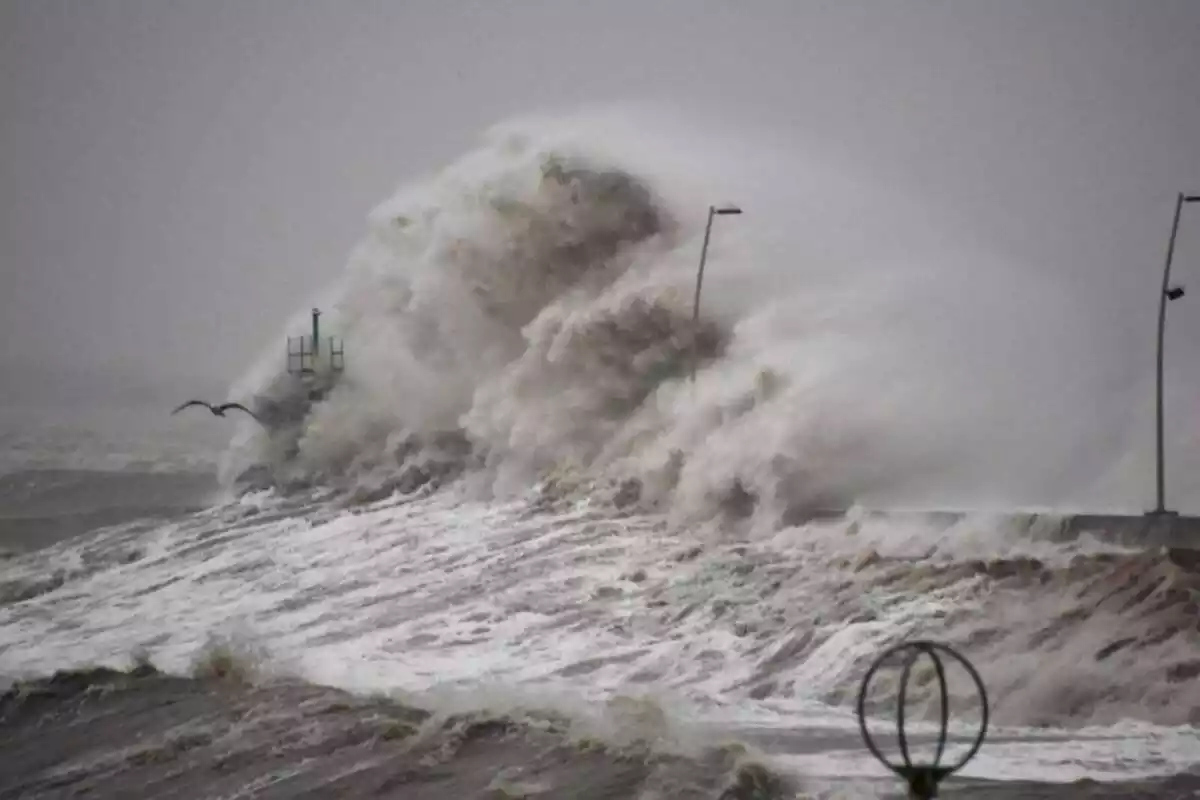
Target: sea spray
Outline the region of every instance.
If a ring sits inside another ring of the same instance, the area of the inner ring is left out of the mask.
[[[495,496],[523,492],[550,473],[581,472],[597,485],[636,481],[647,507],[668,508],[682,520],[746,515],[768,524],[804,519],[817,510],[854,505],[1048,505],[1105,496],[1137,497],[1136,475],[1101,485],[1130,440],[1112,433],[1129,424],[1125,395],[1105,390],[1109,371],[1090,352],[1103,327],[1056,284],[977,248],[978,239],[950,230],[920,200],[839,172],[826,163],[745,140],[737,151],[669,123],[611,114],[514,122],[494,129],[479,149],[380,204],[342,274],[321,290],[328,320],[346,340],[348,366],[337,383],[315,391],[283,371],[278,345],[234,388],[268,411],[283,409],[264,430],[246,424],[227,453],[222,473],[227,484],[242,476],[283,485],[391,486],[405,491],[433,472],[448,480],[468,474],[479,491]],[[717,224],[699,320],[693,325],[691,299],[706,205],[733,196],[747,213]],[[451,435],[463,443],[460,467],[427,469],[426,443]],[[693,350],[700,366],[694,383],[689,378]]]

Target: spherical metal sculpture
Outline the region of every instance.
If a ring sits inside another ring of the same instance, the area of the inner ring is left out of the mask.
[[[946,777],[962,768],[977,753],[985,738],[988,721],[988,700],[983,682],[975,668],[960,654],[946,645],[929,641],[921,640],[896,645],[882,653],[868,670],[862,681],[857,703],[857,714],[863,739],[869,750],[883,765],[907,782],[911,798],[937,798],[937,785]],[[914,763],[910,754],[908,739],[905,728],[905,709],[909,679],[915,662],[924,654],[932,661],[940,697],[940,728],[933,763]],[[977,688],[981,704],[980,728],[972,744],[961,758],[949,764],[942,764],[948,736],[949,712],[949,695],[946,678],[945,666],[939,653],[946,655],[963,666]],[[904,653],[898,690],[897,727],[901,762],[890,761],[881,751],[868,731],[865,710],[866,700],[871,682],[883,664],[900,653]]]

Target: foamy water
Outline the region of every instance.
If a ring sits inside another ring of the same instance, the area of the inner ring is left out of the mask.
[[[426,706],[463,710],[554,709],[585,719],[616,719],[676,742],[732,738],[769,742],[780,767],[806,776],[830,779],[883,774],[861,748],[844,744],[856,725],[847,701],[867,664],[886,646],[912,636],[933,636],[957,644],[976,627],[970,616],[990,616],[1002,592],[980,577],[950,582],[933,592],[890,591],[850,564],[864,552],[845,522],[785,530],[772,539],[735,543],[669,527],[658,517],[618,517],[585,503],[547,512],[524,500],[505,504],[474,503],[451,491],[413,502],[390,500],[350,511],[316,503],[300,508],[270,497],[249,497],[177,524],[135,535],[113,532],[88,545],[64,545],[9,567],[37,575],[58,569],[76,572],[62,587],[0,610],[0,673],[14,677],[97,663],[124,665],[142,651],[163,667],[183,673],[212,637],[227,638],[272,670],[360,692],[392,692]],[[1071,780],[1084,775],[1100,779],[1172,773],[1192,765],[1200,752],[1200,732],[1137,721],[1027,729],[999,692],[993,740],[963,774],[981,777]],[[979,668],[994,690],[1018,676],[997,673],[1005,666],[980,659]],[[811,753],[812,743],[836,734],[842,742],[830,752]],[[795,646],[815,617],[824,617],[813,643]],[[117,562],[83,570],[105,551]],[[800,752],[788,754],[787,736],[805,742]],[[1005,644],[1016,647],[1024,632],[1014,629]],[[1075,679],[1069,673],[1052,676],[1065,688]]]
[[[230,640],[263,668],[359,692],[393,692],[424,707],[467,710],[554,709],[617,738],[632,729],[675,745],[731,738],[757,743],[784,769],[832,781],[883,774],[857,744],[852,708],[859,678],[882,648],[919,636],[955,644],[979,666],[994,704],[991,738],[967,775],[1056,780],[1174,773],[1200,762],[1200,646],[1195,623],[1200,563],[1187,554],[1121,549],[1088,538],[1056,543],[1003,514],[972,513],[941,523],[915,515],[866,515],[860,507],[1054,505],[1137,507],[1146,467],[1122,431],[1136,428],[1089,353],[1105,328],[1050,282],[951,239],[913,199],[772,149],[697,142],[680,132],[598,119],[521,122],[494,130],[478,150],[378,206],[346,268],[318,294],[328,332],[345,339],[347,369],[303,379],[281,370],[283,335],[305,331],[307,307],[230,393],[255,407],[264,425],[242,419],[221,463],[225,502],[166,524],[124,526],[4,562],[1,574],[0,673],[13,678],[99,662],[126,666],[137,652],[181,673],[214,637]],[[118,435],[64,427],[3,432],[22,469],[49,459],[91,468],[184,469],[213,460],[156,425],[200,425],[167,416]],[[707,203],[729,200],[747,212],[715,230],[700,324],[691,324],[691,287]],[[1200,497],[1199,470],[1180,469],[1175,493]],[[967,690],[955,688],[955,708],[970,709]]]

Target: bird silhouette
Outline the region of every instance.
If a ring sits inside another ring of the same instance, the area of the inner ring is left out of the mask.
[[[208,408],[214,416],[225,417],[226,410],[235,409],[240,410],[248,414],[256,420],[261,422],[256,414],[241,404],[234,402],[224,403],[220,405],[216,406],[201,400],[189,400],[176,408],[170,413],[174,414],[190,406],[202,406]]]

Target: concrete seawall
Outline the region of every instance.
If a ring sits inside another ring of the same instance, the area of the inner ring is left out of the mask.
[[[1162,547],[1200,549],[1200,517],[1171,514],[1078,513],[1043,511],[1017,511],[1013,512],[931,509],[927,510],[864,510],[834,513],[827,515],[861,520],[865,524],[884,520],[948,529],[967,524],[987,525],[1025,533],[1030,539],[1058,542],[1074,541],[1087,535],[1103,542],[1130,547]]]

